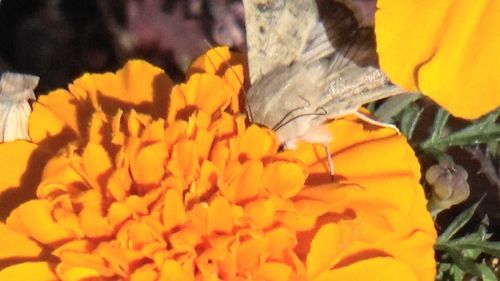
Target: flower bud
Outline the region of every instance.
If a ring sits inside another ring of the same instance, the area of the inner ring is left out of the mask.
[[[428,205],[429,210],[433,213],[438,213],[443,210],[447,209],[466,200],[470,193],[469,186],[467,182],[468,174],[466,170],[461,166],[449,161],[445,161],[437,165],[432,166],[426,171],[425,178],[431,187],[432,195]]]

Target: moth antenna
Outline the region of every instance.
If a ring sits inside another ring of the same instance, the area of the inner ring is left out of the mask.
[[[239,76],[234,69],[232,69],[231,65],[225,61],[224,57],[218,52],[216,48],[214,48],[212,44],[206,40],[204,40],[205,42],[208,46],[211,49],[218,55],[225,65],[227,69],[231,71],[235,76],[239,83],[240,83],[241,89],[245,97],[246,97],[247,93],[245,87],[244,88],[244,83],[240,78]],[[210,63],[213,67],[215,69],[217,69],[214,62],[211,60],[209,56],[207,56],[208,59]],[[252,119],[250,115],[248,119]],[[251,114],[250,112],[247,113]],[[247,111],[249,111],[248,108]]]
[[[283,117],[278,123],[274,125],[272,129],[275,130],[275,128],[280,128],[282,123],[285,122],[288,117],[291,114],[296,111],[307,107],[311,105],[309,101],[305,98],[301,96],[298,97],[305,101],[307,105],[305,106],[297,107],[293,109],[288,112]]]
[[[288,120],[279,126],[273,128],[273,130],[277,131],[278,130],[284,126],[297,119],[302,117],[309,116],[324,116],[328,112],[324,111],[320,113],[316,112],[310,113],[306,113],[295,116],[292,118]]]

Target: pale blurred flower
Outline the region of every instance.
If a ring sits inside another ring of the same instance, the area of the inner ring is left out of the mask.
[[[0,141],[3,142],[11,141],[19,139],[29,139],[28,132],[28,120],[31,110],[28,100],[36,98],[33,90],[38,85],[39,77],[31,75],[6,72],[0,77]]]

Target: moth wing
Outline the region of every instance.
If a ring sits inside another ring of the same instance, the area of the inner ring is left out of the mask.
[[[391,96],[403,93],[402,89],[392,84],[383,72],[379,69],[375,38],[373,27],[365,24],[360,24],[360,18],[359,11],[353,10],[353,6],[348,7],[342,3],[329,0],[318,0],[318,20],[307,42],[306,47],[299,59],[305,64],[319,65],[316,67],[310,67],[310,69],[317,69],[315,76],[317,80],[315,84],[322,84],[324,91],[314,92],[315,96],[308,96],[318,110],[326,112],[325,117],[330,118],[340,117],[355,111],[364,104]]]
[[[299,58],[303,53],[311,33],[317,24],[318,12],[315,0],[244,0],[246,29],[250,79],[251,84],[276,67],[280,65],[288,65]]]

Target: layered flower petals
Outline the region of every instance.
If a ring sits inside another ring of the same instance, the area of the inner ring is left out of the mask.
[[[431,218],[425,209],[425,198],[418,183],[419,169],[415,156],[405,140],[389,129],[366,127],[353,117],[333,122],[327,128],[336,137],[331,146],[336,173],[333,182],[327,167],[324,149],[319,145],[301,144],[296,151],[280,151],[277,137],[271,130],[250,124],[239,113],[239,89],[227,75],[235,62],[232,55],[222,50],[222,58],[212,65],[210,57],[216,54],[212,51],[197,60],[187,82],[173,87],[148,88],[143,83],[155,75],[163,76],[157,69],[142,62],[132,62],[116,74],[86,75],[75,82],[68,91],[48,95],[43,106],[39,105],[38,116],[62,121],[53,128],[41,128],[40,140],[34,147],[43,147],[45,141],[67,129],[72,134],[44,166],[34,199],[19,205],[10,215],[5,226],[0,225],[0,234],[19,242],[27,252],[22,256],[17,249],[0,250],[0,258],[29,258],[37,264],[15,264],[0,271],[5,276],[23,276],[16,267],[34,266],[52,279],[69,280],[89,279],[170,280],[327,280],[331,278],[369,280],[373,276],[390,279],[398,275],[411,280],[431,281],[434,276],[433,244],[435,235]],[[63,93],[76,99],[75,108],[90,110],[86,130],[69,119],[59,118],[49,104],[57,105]],[[149,104],[159,92],[170,96],[168,111],[160,118],[162,107],[168,104]],[[119,104],[107,103],[104,93]],[[417,261],[411,258],[414,253],[422,257]],[[143,82],[141,68],[145,68],[146,78]],[[137,98],[129,96],[139,91]],[[379,272],[368,275],[367,270]]]
[[[498,1],[491,0],[487,1],[420,1],[406,0],[402,1],[382,0],[377,2],[377,9],[375,25],[380,65],[392,81],[411,91],[419,90],[429,96],[455,116],[470,119],[479,117],[500,106],[499,81],[500,73],[497,67],[500,63],[500,56],[497,51],[500,47],[500,39],[497,35],[497,28],[500,23],[496,13],[500,8]]]

